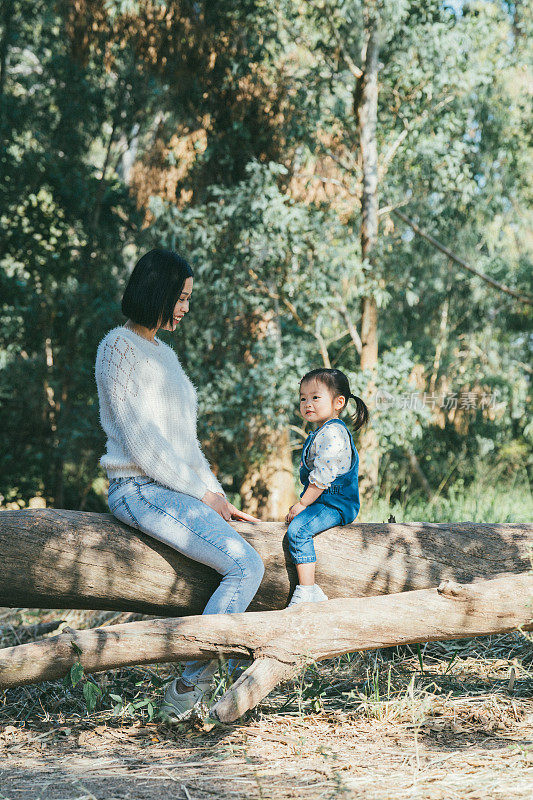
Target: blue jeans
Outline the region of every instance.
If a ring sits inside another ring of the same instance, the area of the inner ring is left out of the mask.
[[[287,530],[287,536],[290,554],[295,564],[310,563],[316,562],[316,557],[313,539],[315,535],[326,530],[343,524],[340,511],[321,504],[312,503],[292,519]]]
[[[220,584],[210,598],[203,612],[207,614],[244,612],[259,588],[264,572],[264,565],[259,555],[217,512],[197,498],[165,487],[146,476],[110,479],[108,503],[111,512],[119,520],[149,535],[191,559],[211,567],[222,575]],[[218,667],[218,660],[187,662],[181,679],[186,683],[194,686],[199,680],[206,681],[210,679]]]

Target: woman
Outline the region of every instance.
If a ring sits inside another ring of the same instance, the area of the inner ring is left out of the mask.
[[[212,472],[197,440],[197,400],[195,388],[184,372],[175,352],[155,335],[159,329],[174,331],[188,311],[193,287],[193,273],[188,263],[176,253],[156,248],[143,256],[133,270],[123,296],[122,311],[127,318],[125,325],[112,329],[98,345],[95,370],[102,426],[107,435],[106,454],[99,460],[109,476],[108,505],[116,518],[174,548],[187,557],[207,565],[221,574],[221,582],[204,609],[206,614],[244,612],[256,593],[264,573],[263,563],[255,550],[228,524],[231,519],[258,521],[229,503],[220,484]],[[193,661],[187,663],[181,677],[167,687],[161,713],[170,720],[183,718],[198,704],[209,687],[218,662]]]

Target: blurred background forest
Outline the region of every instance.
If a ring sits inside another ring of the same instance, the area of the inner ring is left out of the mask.
[[[412,0],[222,0],[147,2],[128,0],[3,0],[0,23],[0,429],[0,506],[52,506],[106,512],[106,477],[98,462],[106,444],[99,422],[94,367],[97,344],[109,329],[124,322],[119,301],[136,258],[155,245],[176,249],[190,261],[196,277],[190,312],[175,334],[160,333],[175,349],[199,393],[199,439],[232,502],[265,518],[281,518],[295,498],[300,448],[308,431],[297,413],[299,377],[319,365],[341,368],[370,409],[372,425],[356,434],[364,499],[359,521],[400,519],[526,521],[532,518],[531,322],[533,223],[531,204],[531,11],[525,3]]]

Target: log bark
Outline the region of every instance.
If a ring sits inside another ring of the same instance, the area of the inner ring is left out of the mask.
[[[147,620],[81,631],[70,630],[52,638],[0,650],[0,688],[59,678],[67,673],[78,658],[87,674],[121,666],[224,656],[253,657],[254,663],[214,707],[213,711],[222,721],[231,721],[256,705],[279,681],[292,675],[306,663],[350,652],[410,643],[461,638],[533,628],[533,575],[526,573],[463,585],[446,580],[437,588],[366,598],[337,599],[315,604],[303,604],[280,611],[196,616],[179,619]]]
[[[112,515],[56,509],[0,511],[0,550],[3,559],[0,574],[0,605],[9,607],[78,608],[134,611],[167,616],[179,616],[200,613],[221,579],[217,573],[183,556],[141,532],[120,523]],[[485,523],[415,523],[361,523],[330,529],[314,538],[318,558],[317,581],[330,598],[372,596],[434,587],[446,579],[468,583],[476,578],[528,571],[533,547],[533,525]],[[285,608],[297,576],[285,546],[286,523],[255,524],[232,522],[233,527],[259,552],[266,567],[264,580],[249,609],[258,611]]]

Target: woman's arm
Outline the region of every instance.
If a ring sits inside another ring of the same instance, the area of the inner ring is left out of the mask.
[[[158,398],[151,379],[140,360],[136,357],[130,344],[119,335],[102,352],[101,364],[97,364],[100,385],[112,409],[118,435],[135,464],[147,475],[169,488],[185,493],[202,500],[209,488],[197,472],[188,465],[177,453],[164,435],[157,418]]]

